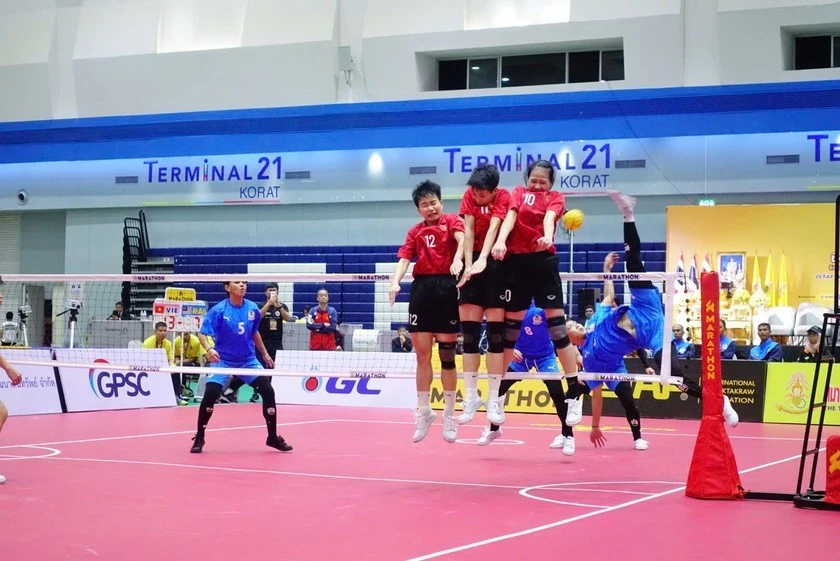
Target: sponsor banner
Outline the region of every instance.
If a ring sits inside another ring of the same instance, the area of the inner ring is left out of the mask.
[[[0,373],[0,399],[6,406],[11,416],[53,413],[62,413],[54,367],[45,366],[13,365],[21,373],[23,380],[21,384],[13,387],[8,378]],[[12,347],[4,347],[2,351],[7,360],[48,361],[52,360],[52,352],[47,349],[26,349],[16,350]]]
[[[816,365],[808,363],[769,363],[767,367],[767,378],[763,420],[767,423],[805,424],[811,402],[811,396]],[[826,402],[825,425],[840,426],[840,381],[835,378],[830,386]],[[820,371],[821,380],[817,390],[817,402],[821,402],[825,386],[825,380],[828,364],[822,364]],[[818,420],[819,410],[814,410],[814,421]]]
[[[309,372],[309,376],[274,376],[272,382],[278,403],[289,404],[331,405],[400,408],[414,408],[416,404],[416,386],[413,377],[416,369],[415,354],[409,353],[301,351],[279,351],[275,358],[275,369],[282,371]],[[386,380],[388,374],[411,374],[413,378],[403,379],[399,378]]]
[[[68,412],[142,408],[172,406],[176,405],[171,375],[167,373],[153,372],[158,368],[167,366],[168,362],[164,349],[133,349],[131,361],[138,366],[131,371],[115,371],[109,368],[108,363],[125,363],[125,349],[55,349],[56,361],[65,362],[102,363],[102,367],[97,369],[59,367],[60,378]]]
[[[767,363],[760,361],[727,360],[722,362],[722,371],[723,393],[728,396],[733,407],[739,416],[741,422],[763,422],[767,375]],[[690,365],[698,361],[689,361]]]

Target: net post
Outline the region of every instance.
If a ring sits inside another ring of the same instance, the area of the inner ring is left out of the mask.
[[[665,293],[664,302],[665,312],[662,357],[662,364],[660,368],[660,376],[662,385],[670,383],[669,379],[672,374],[671,369],[671,358],[672,348],[670,335],[674,320],[674,300],[673,296],[675,288],[676,274],[668,274],[665,279]]]

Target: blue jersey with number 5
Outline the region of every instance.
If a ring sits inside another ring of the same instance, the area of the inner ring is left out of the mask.
[[[205,318],[200,333],[214,337],[215,343],[215,350],[219,353],[221,360],[227,363],[240,363],[256,357],[253,336],[258,330],[261,317],[258,306],[253,302],[246,299],[241,306],[233,306],[228,298],[209,309]]]

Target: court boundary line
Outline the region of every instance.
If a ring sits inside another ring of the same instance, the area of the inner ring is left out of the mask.
[[[0,450],[28,446],[44,446],[100,442],[164,436],[169,436],[191,434],[195,434],[195,429],[176,431],[154,433],[147,433],[131,435],[124,435],[105,437],[38,443],[10,445],[0,446]],[[255,429],[265,429],[265,424],[251,425],[228,427],[208,428],[205,432],[218,432]],[[277,427],[286,426],[292,426],[332,422],[341,422],[341,420],[335,419],[316,419],[318,420],[297,421],[282,423],[277,423]]]
[[[650,501],[685,490],[687,486],[683,485],[679,487],[602,509],[567,518],[551,523],[478,541],[415,557],[410,558],[406,561],[426,561],[448,555],[532,534],[562,526],[610,512],[623,509]],[[738,474],[744,474],[774,466],[801,458],[801,454],[788,457],[743,470],[739,470]],[[822,447],[821,452],[826,449]]]
[[[180,468],[241,473],[266,474],[318,479],[346,480],[379,483],[388,483],[449,486],[458,487],[506,489],[519,491],[525,487],[518,485],[508,485],[485,483],[459,482],[393,478],[356,476],[332,474],[296,472],[277,470],[215,466],[196,464],[189,464],[105,458],[90,458],[59,456],[42,457],[41,459],[101,463]],[[556,504],[596,509],[604,509],[605,505],[595,505],[583,503],[557,501]]]

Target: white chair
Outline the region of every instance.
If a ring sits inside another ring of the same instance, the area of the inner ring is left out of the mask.
[[[382,333],[380,330],[374,329],[354,329],[352,335],[352,348],[353,352],[374,352],[381,351],[381,345],[380,341]]]
[[[793,336],[796,314],[796,309],[792,307],[773,307],[765,310],[763,314],[759,315],[754,322],[754,340],[757,340],[757,328],[760,323],[766,323],[770,324],[771,330],[771,335],[789,337]]]
[[[804,340],[807,335],[808,329],[814,325],[822,327],[825,313],[832,313],[829,308],[817,306],[812,304],[804,304],[799,307],[797,312],[794,329],[794,336],[802,339],[800,342],[804,343]]]

